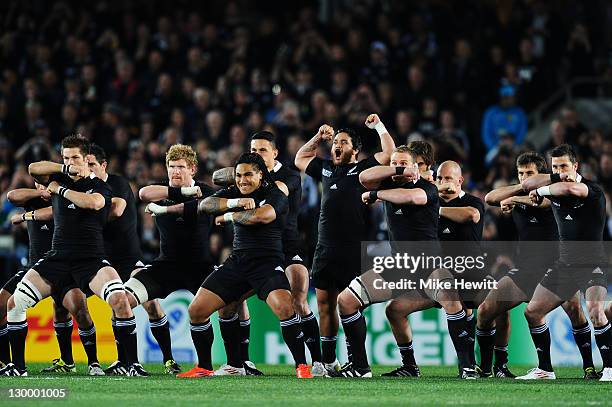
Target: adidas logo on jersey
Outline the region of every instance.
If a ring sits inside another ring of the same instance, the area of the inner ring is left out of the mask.
[[[46,224],[42,226],[41,226],[40,230],[49,230],[48,226]]]
[[[445,228],[447,229],[444,229],[442,233],[445,234],[449,234],[452,232],[448,229],[450,228]]]
[[[592,274],[604,274],[602,270],[598,267],[592,271]]]
[[[292,260],[297,261],[303,261],[303,259],[298,255],[297,255],[293,257]]]
[[[401,208],[399,209],[394,213],[397,215],[402,215],[403,213],[402,209]]]
[[[274,269],[277,271],[283,272],[284,274],[284,269],[280,266],[278,266]]]
[[[337,186],[336,184],[332,184],[334,185],[330,186],[330,190],[337,190]]]
[[[538,223],[538,220],[534,217],[532,218],[531,218],[529,222],[532,223]]]
[[[67,208],[72,209],[76,209],[76,205],[75,207],[74,203],[72,203],[68,205]]]
[[[567,220],[573,220],[573,219],[570,215],[569,213],[564,219]]]
[[[176,222],[184,222],[184,219],[182,217],[178,217],[177,219],[176,217]]]
[[[347,172],[347,175],[357,175],[357,172],[353,172],[357,169],[357,166],[356,166],[352,168]]]

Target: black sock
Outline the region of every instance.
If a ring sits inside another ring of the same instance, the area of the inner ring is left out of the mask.
[[[496,330],[495,328],[487,329],[483,329],[477,328],[476,333],[480,350],[480,367],[482,371],[487,373],[491,372],[493,359],[494,349],[494,342],[495,338]]]
[[[249,354],[250,334],[250,318],[245,320],[240,320],[240,338],[241,358],[244,362],[250,360]]]
[[[322,358],[321,350],[320,335],[318,323],[315,316],[312,312],[305,316],[301,317],[302,325],[302,332],[304,333],[306,346],[307,346],[311,355],[312,362],[321,362]]]
[[[210,320],[205,323],[191,323],[190,326],[192,340],[196,350],[198,358],[198,367],[208,370],[213,370],[212,365],[212,347],[214,339],[214,334]]]
[[[507,345],[505,346],[496,346],[494,347],[495,355],[495,361],[494,366],[499,367],[500,367],[508,363],[508,347]]]
[[[91,365],[93,363],[98,363],[97,353],[96,336],[96,331],[94,323],[90,327],[83,329],[78,329],[79,336],[84,348],[86,354],[88,359],[88,365]]]
[[[60,357],[66,364],[70,365],[74,364],[71,339],[73,330],[73,321],[71,318],[66,321],[55,321],[53,323],[60,351]]]
[[[166,314],[162,318],[154,320],[149,320],[150,325],[150,329],[159,346],[162,353],[164,363],[169,360],[174,359],[173,356],[171,346],[171,338],[169,325]]]
[[[347,358],[348,362],[351,363],[353,362],[353,354],[350,342],[349,342],[347,338],[346,340]]]
[[[467,320],[465,311],[462,310],[454,314],[447,314],[447,321],[449,334],[456,350],[460,368],[469,368],[473,367],[472,362],[473,358],[473,344],[469,332],[469,324]]]
[[[27,321],[15,322],[8,322],[8,331],[10,344],[12,355],[12,361],[17,368],[21,369],[25,369],[25,347],[28,330],[28,325]]]
[[[115,342],[117,350],[117,360],[121,362],[121,363],[125,365],[127,363],[124,346],[123,345],[118,339],[118,334],[117,332],[116,321],[114,317],[112,319],[112,328],[115,339]]]
[[[0,326],[0,362],[7,364],[11,362],[10,353],[10,349],[8,329],[6,322]]]
[[[302,364],[306,364],[305,350],[304,347],[304,335],[301,329],[301,322],[298,315],[294,314],[293,316],[280,322],[283,338],[293,356],[296,366]]]
[[[471,358],[470,363],[473,367],[476,363],[475,354],[475,349],[474,351],[475,346],[476,336],[476,319],[474,313],[465,316],[467,321],[469,330],[468,331],[469,336],[471,345],[471,350],[468,352]]]
[[[340,316],[347,341],[347,347],[350,346],[352,357],[352,362],[355,368],[362,369],[369,369],[369,364],[367,358],[367,353],[365,345],[367,331],[365,319],[359,310],[353,314]]]
[[[539,362],[538,367],[544,371],[553,372],[551,361],[550,351],[551,341],[549,329],[546,323],[542,325],[534,327],[530,327],[530,331],[537,353]]]
[[[115,321],[117,333],[117,338],[124,348],[125,352],[126,363],[128,366],[138,362],[137,347],[136,325],[136,321],[134,316],[127,318],[120,318],[116,317]]]
[[[573,336],[582,358],[583,364],[583,369],[590,367],[594,367],[592,356],[591,329],[589,323],[585,322],[584,324],[576,327],[572,327]]]
[[[243,365],[243,361],[241,355],[241,341],[240,322],[238,318],[238,314],[235,314],[232,318],[226,319],[220,317],[218,318],[220,330],[226,352],[227,360],[227,364],[233,367],[241,368]]]
[[[412,341],[406,343],[397,345],[399,349],[402,359],[402,364],[405,366],[415,366],[416,364],[413,347]]]
[[[337,336],[320,336],[322,351],[322,359],[323,363],[333,363],[336,359],[336,350]]]
[[[609,322],[605,325],[600,327],[594,327],[594,331],[596,343],[600,353],[603,363],[603,368],[612,368],[612,332],[611,325]]]

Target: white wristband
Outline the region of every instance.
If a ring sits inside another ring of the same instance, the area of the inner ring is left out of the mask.
[[[166,214],[168,210],[166,206],[162,206],[154,203],[149,203],[148,205],[148,209],[152,214],[159,215]]]
[[[228,199],[227,202],[227,207],[231,209],[231,208],[235,208],[237,207],[239,203],[239,199],[237,198],[233,199]]]
[[[227,212],[229,213],[225,213],[223,217],[225,222],[233,222],[233,212]]]
[[[377,131],[378,135],[381,135],[388,132],[385,126],[382,122],[383,121],[379,121],[375,126],[374,129]]]
[[[186,197],[196,196],[199,189],[199,187],[197,186],[193,186],[189,187],[181,187],[181,194]]]
[[[550,185],[546,185],[548,186],[543,186],[536,189],[536,193],[540,196],[551,196]]]

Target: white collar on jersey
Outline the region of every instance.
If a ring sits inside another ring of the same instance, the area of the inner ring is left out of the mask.
[[[577,172],[576,181],[578,183],[580,183],[582,179],[582,176],[578,173]]]
[[[279,171],[283,164],[281,162],[275,161],[275,166],[274,164],[273,171],[271,171],[275,173]]]
[[[108,182],[107,181],[109,177],[109,175],[107,172],[105,175],[105,179],[103,179],[104,182]]]
[[[89,178],[94,179],[92,178],[96,178],[96,176],[94,172],[90,172]]]
[[[465,194],[465,191],[461,190],[459,193],[458,197],[460,198],[464,198],[462,197],[465,196],[466,192]]]

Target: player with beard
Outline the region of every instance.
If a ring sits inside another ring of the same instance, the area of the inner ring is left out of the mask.
[[[155,222],[160,234],[160,254],[151,264],[133,271],[132,276],[125,284],[131,306],[135,307],[140,304],[150,304],[147,310],[150,316],[161,317],[150,321],[152,330],[162,349],[166,374],[177,374],[181,369],[173,359],[170,346],[170,337],[167,319],[158,302],[150,302],[159,298],[164,298],[172,292],[183,289],[196,293],[201,283],[212,270],[212,260],[210,254],[209,236],[212,225],[212,217],[197,214],[197,198],[210,196],[214,191],[206,184],[194,180],[197,167],[197,156],[193,149],[188,145],[175,144],[166,153],[166,163],[169,181],[167,185],[153,185],[144,187],[138,192],[142,201],[148,203],[146,210],[155,216]],[[168,213],[168,207],[180,203],[181,213]],[[126,262],[131,265],[135,257]]]
[[[299,316],[295,313],[288,280],[284,272],[283,231],[288,210],[287,191],[281,191],[268,172],[263,158],[256,153],[245,153],[237,160],[235,168],[235,185],[221,190],[199,204],[199,212],[218,215],[214,221],[220,225],[231,223],[234,227],[233,251],[229,258],[205,280],[189,308],[192,338],[198,354],[198,364],[188,372],[178,375],[178,377],[201,377],[215,375],[212,369],[211,352],[214,337],[209,317],[216,311],[229,304],[243,300],[254,291],[260,299],[266,302],[279,319],[284,340],[293,356],[296,366],[297,378],[312,378],[309,367],[306,363],[303,335],[301,329]],[[239,349],[234,341],[234,349],[228,350],[228,366],[242,366]],[[175,206],[168,211],[175,211]]]
[[[517,253],[517,265],[498,281],[498,289],[490,291],[483,303],[479,306],[477,316],[477,337],[480,349],[481,361],[479,366],[481,376],[506,377],[500,375],[504,366],[499,363],[504,355],[500,353],[501,349],[494,345],[493,338],[496,331],[495,318],[502,313],[530,300],[537,285],[546,271],[558,257],[558,252],[550,244],[545,248],[540,244],[533,245],[528,242],[559,241],[559,235],[549,199],[545,199],[540,206],[534,206],[528,195],[523,191],[521,183],[532,176],[548,173],[545,157],[532,151],[520,155],[516,162],[519,184],[500,187],[488,193],[485,198],[487,204],[501,207],[502,212],[510,213],[518,231],[519,245]],[[591,330],[583,312],[578,293],[561,305],[571,321],[574,339],[582,356],[585,379],[600,379],[594,368],[591,349]],[[495,363],[491,374],[491,365],[495,351]]]
[[[398,242],[412,242],[414,249],[420,241],[426,242],[427,248],[434,254],[439,253],[438,230],[439,199],[437,187],[421,177],[414,153],[406,146],[397,147],[391,157],[390,166],[377,166],[364,171],[360,176],[361,183],[370,191],[362,194],[362,200],[370,204],[378,200],[384,201],[392,253],[399,253],[403,251]],[[468,322],[456,289],[430,289],[406,291],[389,289],[377,287],[376,281],[380,275],[371,270],[354,279],[338,298],[338,303],[344,330],[353,353],[353,362],[331,376],[352,377],[372,377],[365,348],[366,326],[361,310],[369,305],[398,297],[391,302],[390,306],[395,303],[417,305],[416,309],[428,309],[438,302],[446,310],[450,334],[460,359],[461,377],[466,379],[476,378],[470,355],[470,345],[467,334]],[[414,281],[425,280],[452,281],[453,277],[448,270],[423,268],[414,274]],[[418,368],[414,375],[418,375]]]
[[[318,323],[307,302],[307,296],[309,285],[309,273],[304,264],[304,255],[298,229],[298,217],[301,198],[301,179],[300,174],[276,160],[278,153],[274,135],[266,130],[254,134],[251,139],[251,152],[258,154],[263,158],[272,179],[282,182],[288,189],[289,195],[289,212],[283,234],[283,247],[285,255],[285,272],[290,283],[295,310],[300,316],[306,345],[309,349],[313,363],[311,373],[315,376],[324,376],[327,372],[321,362],[321,354]],[[221,333],[227,349],[232,341],[239,340],[241,344],[242,357],[245,362],[244,366],[246,374],[258,375],[262,374],[249,359],[248,353],[250,325],[250,321],[246,302],[242,302],[238,320],[235,316],[235,308],[231,305],[219,311],[219,320]],[[234,184],[234,168],[230,167],[215,171],[213,178],[214,184],[226,186]],[[229,333],[238,331],[242,334],[240,338],[232,338]],[[240,324],[239,329],[230,328],[230,324]]]
[[[538,355],[539,363],[537,368],[531,369],[526,375],[516,378],[521,380],[556,379],[550,358],[550,334],[545,318],[548,313],[580,292],[584,293],[588,313],[593,326],[596,343],[602,358],[603,366],[601,381],[612,381],[612,331],[605,313],[605,301],[607,293],[607,261],[602,242],[605,223],[606,203],[605,196],[600,186],[593,182],[582,177],[578,172],[578,162],[574,151],[571,146],[564,144],[551,150],[552,174],[539,174],[528,178],[521,183],[523,190],[528,191],[532,202],[539,205],[546,197],[551,201],[560,239],[559,258],[547,272],[535,290],[533,297],[527,306],[525,314]]]
[[[128,180],[119,175],[107,173],[106,169],[108,165],[105,152],[100,146],[92,144],[87,159],[89,167],[96,176],[111,186],[112,190],[112,207],[109,222],[106,226],[104,232],[105,250],[111,261],[124,283],[128,281],[132,272],[137,269],[144,267],[137,228],[137,210],[135,198]],[[166,373],[174,375],[180,372],[180,366],[175,362],[172,354],[169,324],[158,300],[155,299],[142,304],[149,317],[150,328],[152,333],[159,345],[163,356],[164,369]],[[117,342],[118,359],[105,369],[105,374],[122,375],[127,371],[123,346]],[[112,329],[117,330],[114,324]]]
[[[53,214],[50,200],[51,196],[44,185],[35,182],[36,189],[17,189],[9,192],[6,197],[11,203],[24,207],[26,213],[12,216],[12,224],[27,223],[29,242],[29,260],[25,268],[10,279],[0,291],[0,314],[3,320],[6,318],[6,307],[8,298],[13,294],[17,285],[29,269],[51,249],[53,230]],[[73,314],[77,322],[80,338],[88,357],[88,374],[92,376],[104,375],[97,359],[95,328],[87,307],[84,294],[79,290],[70,290],[63,299],[53,296],[54,304],[53,324],[60,351],[60,357],[53,360],[52,366],[42,369],[46,373],[76,373],[76,368],[73,357],[72,348]],[[0,355],[9,350],[8,336],[4,344],[0,336]]]
[[[105,257],[102,232],[111,206],[111,194],[109,186],[91,173],[85,162],[85,158],[89,151],[89,142],[84,138],[77,135],[62,139],[62,152],[64,164],[43,161],[30,164],[29,172],[39,183],[48,184],[47,190],[51,195],[55,228],[50,251],[33,265],[17,285],[12,299],[9,303],[7,315],[13,363],[0,370],[0,375],[15,376],[27,376],[25,365],[25,343],[27,332],[26,310],[48,296],[54,295],[62,299],[71,291],[93,292],[109,304],[121,325],[117,332],[118,339],[125,342],[131,375],[138,375],[136,353],[135,320],[118,275]]]
[[[312,278],[316,293],[319,312],[322,352],[322,360],[328,372],[340,369],[336,356],[336,345],[339,323],[337,311],[337,297],[360,272],[360,257],[361,241],[366,240],[367,205],[360,200],[365,189],[359,181],[359,174],[366,169],[382,164],[387,165],[395,145],[391,136],[376,114],[370,114],[366,120],[366,126],[377,131],[381,141],[382,151],[366,159],[357,162],[358,155],[361,151],[361,140],[352,129],[341,129],[335,132],[329,125],[322,125],[315,136],[299,149],[296,155],[295,164],[297,168],[322,183],[322,192],[321,207],[318,226],[318,240],[312,265]],[[331,160],[325,160],[317,157],[317,150],[322,141],[332,141],[331,152]]]

